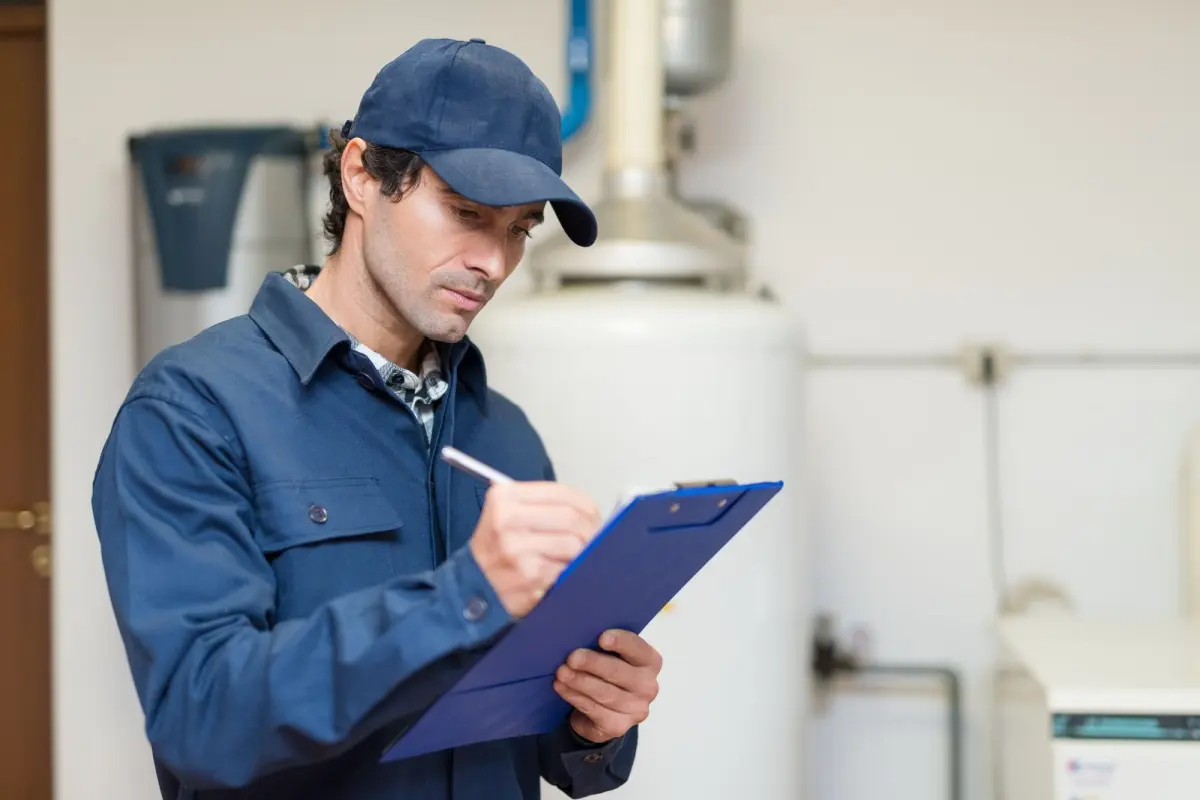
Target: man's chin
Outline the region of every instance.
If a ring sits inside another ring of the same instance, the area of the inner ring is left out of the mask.
[[[466,336],[470,323],[475,315],[469,317],[459,314],[446,314],[433,325],[428,326],[422,332],[426,338],[440,343],[453,344],[459,342]]]
[[[427,339],[439,343],[452,345],[461,341],[465,336],[465,330],[463,333],[455,335],[451,334],[440,334],[427,336]]]

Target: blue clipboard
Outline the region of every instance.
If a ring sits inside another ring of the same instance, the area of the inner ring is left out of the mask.
[[[637,497],[624,506],[566,569],[534,609],[516,623],[458,682],[415,719],[388,747],[381,760],[388,762],[482,742],[550,732],[563,723],[572,709],[553,689],[554,673],[575,649],[597,649],[599,636],[608,629],[625,629],[639,634],[694,576],[782,489],[782,482],[692,486]]]

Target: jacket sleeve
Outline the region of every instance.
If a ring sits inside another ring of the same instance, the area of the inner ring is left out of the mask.
[[[611,791],[620,787],[628,781],[632,771],[637,747],[637,727],[632,728],[622,737],[600,745],[587,743],[575,734],[567,722],[554,731],[538,737],[539,763],[542,777],[571,798],[583,798]]]
[[[326,759],[351,747],[382,726],[423,709],[468,666],[468,653],[490,643],[512,621],[466,547],[435,570],[403,577],[335,599],[305,618],[274,623],[274,573],[253,539],[251,490],[232,428],[219,411],[187,401],[144,396],[127,402],[119,413],[100,460],[93,485],[93,509],[111,601],[146,720],[146,732],[155,754],[188,786],[196,789],[244,786],[269,773]]]

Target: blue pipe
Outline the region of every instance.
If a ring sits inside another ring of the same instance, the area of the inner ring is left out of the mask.
[[[592,44],[589,0],[568,0],[570,7],[569,31],[567,42],[567,64],[569,76],[569,93],[567,105],[562,114],[561,138],[564,143],[573,138],[585,125],[590,115],[591,96]]]

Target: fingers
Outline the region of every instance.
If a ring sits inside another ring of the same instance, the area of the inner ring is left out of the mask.
[[[612,738],[621,735],[635,725],[645,721],[648,717],[648,712],[645,708],[633,713],[625,713],[611,709],[591,697],[556,680],[554,686],[557,693],[576,710],[585,715],[601,735],[594,737],[601,740]]]
[[[531,593],[535,601],[540,600],[544,595],[548,588],[554,584],[563,570],[570,561],[570,557],[559,560],[552,560],[539,557],[534,566],[529,570],[531,577],[530,583],[532,587]]]
[[[527,535],[517,540],[508,543],[511,554],[508,560],[519,575],[524,576],[524,583],[536,590],[543,591],[556,581],[563,569],[572,561],[579,550],[578,542],[571,536],[557,536]]]
[[[564,665],[556,673],[557,682],[578,695],[586,698],[597,706],[624,715],[636,715],[647,705],[646,701],[628,690],[588,673],[574,670]],[[589,713],[587,709],[579,708],[585,713]]]
[[[507,504],[497,509],[496,522],[498,532],[504,535],[518,535],[530,532],[538,533],[568,535],[575,539],[580,547],[586,545],[596,533],[593,523],[573,507],[562,505],[543,505]]]
[[[578,536],[567,534],[525,534],[518,543],[514,543],[514,549],[520,552],[564,566],[569,563],[578,555],[582,548]]]
[[[577,650],[570,655],[565,665],[570,670],[591,675],[611,684],[628,689],[633,689],[632,684],[636,682],[637,668],[615,656],[584,650]]]
[[[600,638],[600,646],[604,649],[618,655],[626,662],[636,667],[650,668],[656,675],[661,670],[662,662],[661,655],[643,638],[629,631],[620,630],[606,631]]]
[[[573,652],[555,674],[554,689],[578,712],[579,718],[572,716],[572,725],[579,734],[594,741],[603,741],[620,736],[649,717],[649,709],[659,692],[658,675],[661,665],[661,658],[656,650],[638,636],[628,631],[607,631],[601,637],[601,646],[617,655],[581,649]]]
[[[616,656],[585,650],[578,650],[571,654],[564,666],[567,674],[577,674],[591,677],[615,688],[651,700],[658,694],[657,670],[647,667],[634,665]],[[588,681],[584,681],[589,685],[595,685]]]
[[[488,498],[495,496],[497,500],[507,500],[516,505],[539,505],[566,506],[572,508],[590,525],[598,528],[601,523],[599,511],[594,502],[585,492],[557,482],[535,482],[515,481],[511,483],[492,485],[488,491]]]

